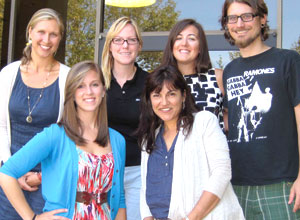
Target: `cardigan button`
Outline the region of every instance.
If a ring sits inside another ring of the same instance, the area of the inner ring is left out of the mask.
[[[120,171],[117,169],[116,172],[117,173]]]
[[[113,207],[111,211],[114,212],[114,208]]]
[[[114,185],[116,185],[115,181],[113,184]]]
[[[112,198],[116,197],[114,196],[116,195],[112,195]]]

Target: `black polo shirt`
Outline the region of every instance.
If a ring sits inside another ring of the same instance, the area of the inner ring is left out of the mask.
[[[146,78],[148,73],[144,71],[136,64],[137,69],[133,79],[126,81],[122,88],[120,87],[112,73],[112,78],[110,88],[107,92],[107,101],[108,123],[110,127],[116,130],[121,133],[124,137],[126,141],[126,166],[133,166],[140,165],[141,161],[141,153],[137,143],[137,137],[133,137],[133,132],[137,129],[139,121],[140,111],[140,97],[143,90]]]

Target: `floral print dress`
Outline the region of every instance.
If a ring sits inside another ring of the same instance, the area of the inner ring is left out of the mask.
[[[106,193],[112,188],[112,183],[114,164],[113,156],[112,152],[100,156],[84,151],[77,147],[77,151],[79,158],[79,164],[78,168],[79,174],[77,189],[78,192],[85,192],[97,194],[102,193]],[[75,209],[73,217],[73,220],[111,220],[110,208],[107,202],[102,204],[98,204],[93,200],[91,204],[87,205],[83,203],[75,202]]]

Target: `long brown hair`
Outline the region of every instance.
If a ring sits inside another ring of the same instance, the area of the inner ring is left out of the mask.
[[[162,64],[163,65],[170,65],[174,66],[178,68],[176,59],[173,54],[173,47],[176,39],[179,34],[187,27],[191,25],[195,27],[198,31],[199,47],[199,53],[196,59],[196,65],[195,69],[196,73],[205,73],[210,69],[212,68],[211,60],[209,55],[207,42],[204,30],[203,30],[202,26],[193,19],[183,19],[175,24],[171,30],[168,39],[166,46],[163,53]]]
[[[231,45],[234,45],[235,43],[234,39],[231,36],[227,27],[227,15],[228,9],[232,3],[236,2],[238,3],[242,3],[247,5],[253,9],[255,14],[262,18],[266,15],[267,17],[268,13],[268,9],[267,6],[264,1],[265,0],[226,0],[224,3],[222,10],[222,16],[219,20],[222,26],[222,30],[224,30],[224,36],[228,41]],[[261,28],[261,37],[263,41],[267,40],[269,36],[268,33],[269,29],[268,20]]]
[[[179,89],[182,95],[185,93],[185,99],[182,110],[179,115],[177,123],[177,131],[182,127],[185,136],[188,136],[192,128],[193,123],[194,119],[193,113],[197,112],[197,110],[193,98],[187,85],[182,75],[176,67],[170,66],[160,66],[152,73],[148,75],[144,89],[141,99],[141,112],[139,125],[136,134],[138,138],[138,142],[140,146],[146,143],[146,147],[141,149],[147,151],[145,152],[151,153],[154,149],[156,129],[164,122],[153,112],[150,96],[153,91],[160,92],[163,87],[164,83],[166,83],[175,89]]]
[[[59,125],[63,126],[68,136],[77,144],[83,146],[88,142],[82,137],[83,131],[82,123],[79,117],[78,118],[77,107],[74,98],[76,90],[80,85],[84,79],[88,71],[92,70],[96,72],[99,76],[99,78],[103,86],[105,87],[104,77],[101,70],[97,64],[92,61],[83,61],[78,63],[73,66],[68,74],[66,81],[65,90],[65,94],[64,109],[62,117],[59,123]],[[96,138],[94,142],[104,147],[108,145],[107,144],[109,139],[108,125],[107,118],[106,95],[102,99],[101,103],[97,111],[97,119],[96,124],[98,127],[98,133]]]

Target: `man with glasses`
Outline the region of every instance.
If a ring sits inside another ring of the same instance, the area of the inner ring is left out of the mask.
[[[268,9],[263,0],[226,0],[223,6],[221,23],[225,38],[232,44],[239,48],[241,57],[234,60],[226,66],[223,76],[223,81],[225,90],[225,100],[224,105],[228,110],[228,139],[232,163],[232,182],[240,203],[244,211],[246,219],[300,219],[300,193],[299,163],[300,125],[300,55],[294,51],[269,47],[264,42],[268,37],[269,27],[267,23]]]

